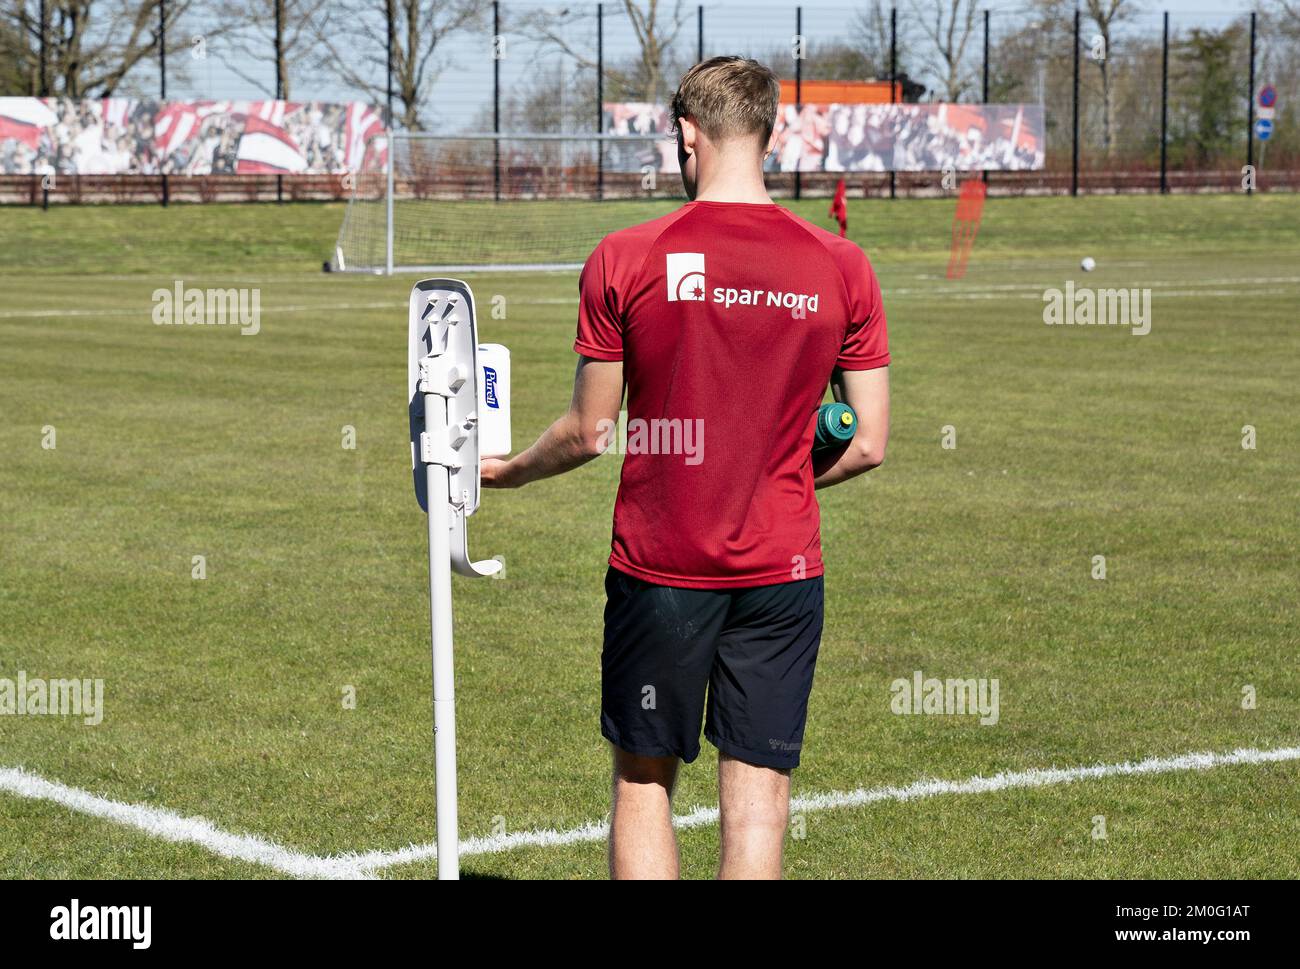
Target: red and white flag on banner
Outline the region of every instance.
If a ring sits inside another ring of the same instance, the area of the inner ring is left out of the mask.
[[[103,98],[101,102],[102,107],[101,116],[105,126],[112,126],[123,127],[127,124],[133,104],[133,100],[126,98]]]
[[[235,112],[237,102],[226,100],[206,100],[193,102],[196,111],[201,120],[211,115],[220,115]]]
[[[247,113],[278,128],[283,126],[284,117],[289,104],[284,101],[269,100],[265,101],[249,102]]]
[[[301,172],[307,168],[307,162],[297,145],[289,134],[279,127],[254,115],[249,115],[238,146],[236,174],[279,174]]]
[[[0,98],[0,141],[11,139],[22,142],[34,150],[38,147],[42,131],[55,125],[58,119],[54,111],[40,99],[31,97]]]
[[[350,171],[358,171],[364,167],[368,148],[373,139],[384,135],[384,127],[382,117],[374,107],[360,102],[353,102],[347,106],[344,139],[344,165]]]
[[[193,135],[197,132],[200,120],[199,112],[194,104],[180,102],[168,102],[160,109],[154,118],[154,145],[159,158],[165,158],[178,149]]]

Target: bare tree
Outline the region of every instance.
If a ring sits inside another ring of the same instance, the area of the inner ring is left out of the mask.
[[[5,10],[0,16],[0,96],[33,95],[40,94],[38,51],[39,26],[36,21],[37,13],[28,9],[26,4],[17,3],[12,10]]]
[[[1069,70],[1061,70],[1060,65],[1069,65],[1071,56],[1073,7],[1066,9],[1060,2],[1040,3],[1034,5],[1028,17],[1012,24],[1009,29],[996,33],[991,40],[990,69],[990,99],[995,102],[1009,100],[1035,100],[1047,106],[1047,124],[1050,131],[1060,119],[1069,115],[1071,75]]]
[[[882,0],[871,0],[870,4],[857,11],[843,34],[832,39],[821,39],[807,44],[804,51],[803,74],[821,81],[881,81],[889,78],[891,63],[891,29],[890,18]],[[912,59],[911,42],[905,17],[899,22],[894,45],[902,101],[917,100],[925,91],[926,87],[909,79],[908,66]],[[788,45],[776,44],[756,55],[758,59],[780,73],[793,70],[792,52]]]
[[[452,63],[446,42],[453,35],[482,22],[490,0],[331,0],[314,22],[321,47],[319,66],[382,104],[386,96],[387,22],[390,13],[394,24],[392,62],[394,94],[400,105],[393,121],[411,130],[421,129],[427,95],[435,80]],[[488,57],[490,39],[484,34],[483,53]]]
[[[500,109],[502,131],[578,132],[591,130],[595,119],[595,78],[588,72],[576,75],[558,63],[533,65],[528,85],[510,85],[502,93]],[[492,104],[484,104],[475,115],[474,130],[491,130],[493,118]]]
[[[672,69],[677,41],[688,16],[684,0],[673,0],[671,5],[655,0],[621,0],[620,6],[632,29],[638,52],[631,63],[622,66],[605,63],[604,72],[612,98],[656,102],[666,94],[665,76]],[[557,14],[551,11],[537,11],[524,15],[517,23],[516,32],[536,41],[543,47],[565,53],[581,68],[593,70],[597,67],[596,49],[592,39],[595,11],[566,9]]]
[[[1295,0],[1276,0],[1275,6],[1280,13],[1285,15],[1285,19],[1289,21],[1287,27],[1292,34],[1300,33],[1300,3]]]
[[[160,6],[156,0],[46,0],[45,42],[48,86],[52,94],[70,97],[113,96],[134,68],[158,55]],[[11,0],[14,10],[8,17],[23,37],[18,43],[29,66],[38,54],[41,38],[37,0]],[[171,0],[165,6],[168,54],[188,48],[190,41],[175,28],[196,0]]]
[[[1136,13],[1136,5],[1130,0],[1085,0],[1084,11],[1097,32],[1089,41],[1085,41],[1085,49],[1099,70],[1102,84],[1102,131],[1103,149],[1107,158],[1113,158],[1115,145],[1114,93],[1112,64],[1115,54],[1115,27]]]
[[[860,50],[863,57],[872,67],[872,72],[876,78],[888,77],[891,51],[891,22],[883,0],[871,0],[870,4],[856,13],[851,33],[855,46]],[[906,73],[905,67],[911,56],[911,39],[906,18],[897,23],[894,44],[899,75]]]
[[[228,28],[227,44],[216,55],[234,74],[270,95],[274,94],[274,72],[248,70],[248,65],[264,61],[275,56],[276,8],[280,7],[281,39],[278,68],[282,82],[282,98],[290,98],[294,79],[310,66],[319,62],[321,43],[316,24],[326,11],[330,0],[222,0],[215,14]]]
[[[939,80],[939,92],[950,102],[957,101],[974,80],[974,74],[967,62],[966,53],[974,33],[978,9],[976,0],[911,0],[911,7],[920,25],[919,29],[934,49],[921,62]]]

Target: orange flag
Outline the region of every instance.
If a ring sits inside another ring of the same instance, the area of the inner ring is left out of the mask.
[[[952,240],[950,258],[946,276],[950,279],[959,279],[964,277],[969,256],[979,228],[986,195],[986,184],[977,178],[971,178],[962,183],[952,227]]]

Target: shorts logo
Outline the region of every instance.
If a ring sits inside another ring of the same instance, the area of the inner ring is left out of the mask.
[[[705,301],[704,253],[681,252],[683,253],[666,253],[667,301]]]

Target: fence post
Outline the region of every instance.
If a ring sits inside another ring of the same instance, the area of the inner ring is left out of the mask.
[[[982,101],[986,106],[989,101],[989,51],[990,11],[986,8],[983,12],[983,61],[982,84]],[[989,172],[986,168],[982,173],[982,181],[987,184]]]
[[[1253,148],[1254,136],[1255,74],[1256,46],[1256,14],[1253,10],[1250,14],[1250,35],[1248,95],[1247,159],[1247,166],[1253,168],[1254,162]],[[1246,181],[1246,190],[1248,195],[1253,195],[1253,185],[1255,180],[1252,178]]]
[[[397,149],[393,133],[394,128],[393,109],[393,65],[395,18],[394,0],[385,0],[386,26],[386,89],[385,116],[387,151],[385,182],[385,268],[388,275],[392,275],[394,230],[393,223],[393,196],[397,186],[395,171]],[[354,196],[356,190],[354,181]]]
[[[897,12],[896,7],[891,7],[890,32],[890,104],[897,103],[897,47],[896,40]],[[896,175],[895,168],[896,146],[891,144],[889,191],[890,200],[896,198]]]
[[[1079,184],[1079,89],[1080,79],[1079,56],[1080,28],[1080,11],[1076,8],[1074,18],[1073,41],[1073,83],[1072,106],[1072,169],[1071,196],[1077,196]]]
[[[395,21],[394,0],[386,0],[386,118],[386,125],[390,130],[394,127],[393,118],[393,60]],[[390,165],[393,154],[391,143],[389,149]]]
[[[1163,14],[1162,60],[1161,115],[1160,174],[1160,194],[1167,194],[1169,190],[1167,175],[1167,126],[1168,104],[1168,66],[1169,44],[1169,14],[1167,10]]]
[[[283,56],[283,0],[275,0],[275,35],[274,40],[276,69],[275,92],[276,100],[284,100],[284,91],[282,66]],[[283,174],[276,174],[276,188],[277,204],[283,204]]]
[[[795,86],[796,116],[802,125],[802,72],[803,56],[805,52],[802,34],[802,6],[796,6],[796,27],[794,47],[795,55]],[[796,164],[794,184],[794,199],[801,199],[802,179],[802,157],[801,152],[796,158]]]
[[[983,12],[983,54],[982,77],[982,101],[987,105],[989,98],[989,90],[990,86],[989,75],[990,18],[990,11],[986,8]]]
[[[160,97],[164,102],[167,98],[166,83],[166,0],[159,0],[159,35],[158,48],[160,71]],[[169,184],[167,172],[163,171],[162,176],[162,192],[161,203],[164,208],[169,204]]]
[[[597,39],[596,98],[596,132],[599,136],[603,130],[603,3],[597,3],[596,8]],[[603,184],[604,180],[603,163],[603,142],[597,139],[597,199],[603,199]]]
[[[39,96],[44,97],[48,96],[47,77],[47,26],[48,16],[46,0],[40,0],[39,9]],[[48,210],[49,200],[49,191],[46,177],[43,173],[40,178],[42,192],[42,210]]]
[[[42,98],[48,96],[47,81],[47,50],[46,46],[48,30],[47,26],[48,14],[46,0],[40,0],[39,11],[39,94]]]
[[[500,34],[500,17],[499,0],[493,0],[493,34],[492,41],[493,63],[493,133],[500,135],[500,63],[502,54]],[[493,144],[494,152],[494,201],[500,201],[501,187],[500,142],[498,138]]]

